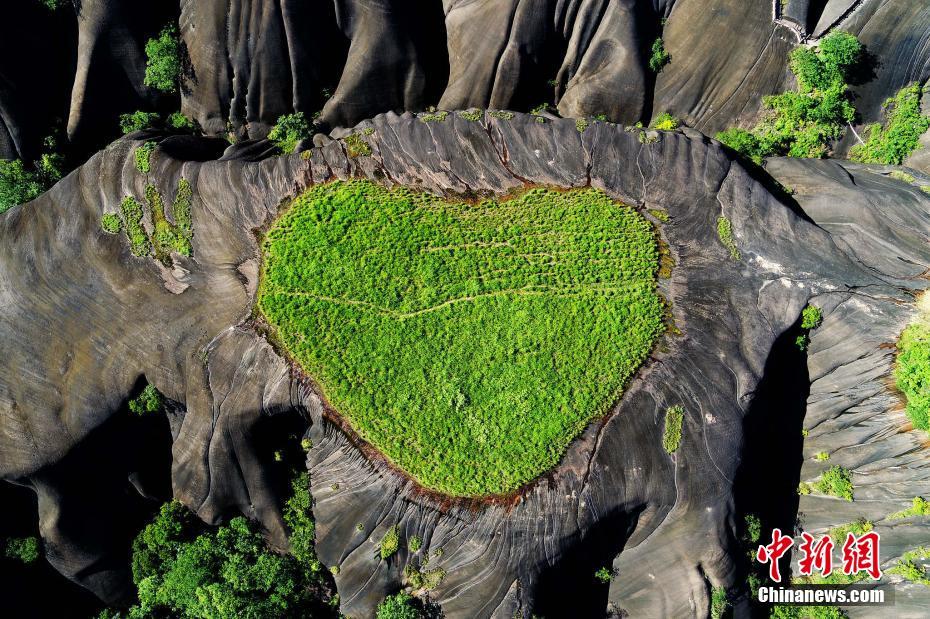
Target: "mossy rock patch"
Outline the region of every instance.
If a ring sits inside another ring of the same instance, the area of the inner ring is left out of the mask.
[[[454,496],[482,496],[512,492],[557,464],[571,441],[596,417],[608,412],[663,330],[664,305],[655,285],[659,259],[654,228],[638,212],[593,189],[562,191],[534,188],[506,201],[454,202],[404,189],[387,190],[364,180],[319,185],[300,196],[270,229],[263,244],[264,262],[258,305],[280,343],[320,387],[326,399],[366,439],[423,486]]]

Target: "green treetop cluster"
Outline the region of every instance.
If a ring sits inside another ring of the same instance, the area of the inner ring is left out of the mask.
[[[45,139],[43,143],[43,152],[38,160],[29,165],[20,160],[0,160],[0,214],[13,207],[30,201],[36,198],[62,178],[65,170],[65,164],[64,157],[56,151],[58,146],[57,140],[51,136]]]
[[[404,189],[388,191],[369,182],[353,181],[317,186],[298,198],[267,234],[258,306],[283,346],[320,385],[329,402],[350,421],[355,430],[423,485],[451,495],[480,496],[511,492],[557,464],[568,445],[592,419],[609,411],[663,329],[664,304],[655,287],[659,256],[653,227],[643,216],[594,189],[566,191],[533,189],[505,202],[456,203]]]
[[[192,256],[193,223],[191,210],[193,193],[190,183],[182,178],[179,182],[174,202],[171,205],[170,212],[173,222],[168,220],[168,208],[163,198],[154,185],[146,185],[145,195],[149,208],[150,225],[154,232],[150,235],[143,224],[145,212],[141,204],[132,196],[125,197],[120,206],[120,217],[113,214],[105,214],[101,216],[101,227],[106,233],[117,234],[123,229],[129,241],[131,253],[136,256],[143,257],[154,253],[155,258],[166,265],[170,264],[172,251],[187,257]]]
[[[129,401],[128,406],[129,410],[134,414],[140,416],[149,413],[155,413],[162,410],[164,403],[164,398],[160,392],[152,385],[147,385],[137,397]]]
[[[285,154],[293,153],[296,149],[299,142],[312,136],[312,130],[310,124],[302,112],[295,113],[281,116],[268,135],[268,139],[274,143]]]
[[[181,44],[177,27],[173,24],[165,27],[157,37],[148,40],[145,46],[147,61],[144,81],[145,85],[165,92],[174,93],[178,91],[182,71],[181,54]]]
[[[862,46],[854,36],[843,32],[834,32],[827,36],[814,48],[802,46],[795,49],[790,55],[790,67],[796,78],[798,90],[765,97],[762,102],[768,110],[763,120],[750,130],[735,128],[719,133],[716,139],[757,163],[761,163],[764,157],[776,155],[815,158],[826,156],[831,142],[841,137],[846,125],[854,120],[855,112],[848,90],[848,81],[861,60]]]
[[[292,485],[292,495],[285,505],[284,516],[290,538],[291,550],[289,554],[278,553],[268,547],[262,534],[253,523],[242,517],[233,518],[228,524],[213,529],[202,526],[188,509],[175,501],[163,505],[156,519],[144,529],[133,543],[132,572],[140,602],[124,614],[112,611],[102,613],[101,618],[185,617],[193,619],[211,619],[223,617],[275,618],[280,617],[335,617],[323,580],[324,569],[316,557],[313,546],[314,524],[310,516],[309,480],[307,473],[295,476]]]

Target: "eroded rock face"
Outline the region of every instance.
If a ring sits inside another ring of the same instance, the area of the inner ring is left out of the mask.
[[[284,544],[278,496],[258,440],[267,424],[284,415],[302,413],[309,421],[313,446],[308,456],[320,559],[341,569],[336,577],[344,614],[363,617],[401,584],[408,537],[421,536],[432,567],[448,573],[432,595],[450,617],[511,617],[516,610],[558,616],[568,608],[581,615],[623,609],[635,616],[705,616],[711,584],[741,591],[740,556],[735,540],[735,486],[744,448],[744,428],[781,337],[810,299],[824,299],[825,326],[812,342],[812,362],[835,324],[861,330],[867,322],[845,320],[833,307],[852,306],[864,292],[886,315],[889,334],[909,312],[898,280],[922,288],[916,269],[850,253],[850,238],[812,224],[799,209],[777,199],[715,143],[697,134],[627,132],[617,126],[597,122],[580,134],[573,121],[485,117],[475,123],[454,114],[441,123],[388,113],[360,125],[373,153],[353,160],[340,140],[298,155],[249,163],[239,160],[196,163],[167,156],[199,151],[187,139],[163,138],[147,180],[133,166],[133,140],[117,141],[38,200],[0,215],[0,334],[8,351],[0,365],[0,475],[35,486],[43,495],[42,529],[55,567],[113,601],[125,594],[125,570],[113,569],[112,554],[80,544],[81,531],[72,525],[91,508],[64,502],[82,491],[49,471],[115,414],[143,377],[179,405],[171,419],[172,493],[212,523],[239,511],[261,521],[278,544]],[[588,428],[559,465],[509,504],[463,503],[426,495],[378,459],[372,459],[333,423],[310,384],[299,379],[250,322],[260,255],[254,231],[269,224],[282,202],[311,184],[355,176],[428,190],[461,194],[501,193],[527,183],[577,187],[593,185],[630,204],[667,211],[671,221],[660,228],[677,266],[661,287],[681,335],[667,334],[611,415]],[[124,195],[140,196],[151,181],[170,199],[182,177],[193,186],[193,256],[165,270],[150,258],[133,258],[124,237],[101,231],[100,215],[116,211]],[[662,449],[663,415],[674,404],[685,407],[682,447],[671,457]],[[401,550],[387,562],[376,557],[377,543],[393,525],[401,530]],[[733,260],[717,235],[718,216],[730,219],[741,260]],[[619,574],[609,587],[599,587],[591,576],[597,568],[612,564]],[[917,252],[905,225],[898,226],[902,251]],[[912,206],[912,225],[927,208],[924,197]],[[802,180],[823,171],[797,171]]]
[[[597,1],[567,0],[449,0],[413,4],[399,0],[335,0],[328,2],[213,0],[152,1],[140,4],[134,0],[82,0],[78,13],[65,6],[56,19],[72,19],[79,34],[76,45],[65,40],[63,54],[77,64],[60,61],[20,74],[21,49],[42,47],[23,37],[22,20],[45,27],[50,18],[35,11],[5,22],[13,49],[0,64],[0,157],[9,158],[35,148],[48,127],[35,127],[35,106],[24,104],[22,91],[49,90],[46,97],[29,97],[62,112],[70,107],[68,133],[80,148],[98,147],[117,134],[117,115],[141,108],[171,112],[180,108],[213,136],[231,131],[240,138],[263,138],[280,115],[296,111],[319,116],[325,128],[350,126],[380,112],[424,109],[432,104],[453,110],[473,106],[527,111],[545,102],[556,106],[563,116],[607,115],[611,120],[633,124],[669,112],[709,135],[730,126],[751,124],[759,116],[762,97],[789,87],[788,52],[800,43],[839,29],[855,33],[875,58],[895,58],[894,62],[878,63],[854,90],[862,123],[880,119],[882,102],[905,84],[930,79],[930,49],[922,42],[930,23],[930,6],[914,1],[793,0],[786,4],[735,0]],[[178,19],[187,59],[181,95],[163,97],[144,86],[144,43],[165,25]],[[660,36],[672,60],[658,75],[649,66],[650,49]],[[31,77],[44,70],[44,84]]]

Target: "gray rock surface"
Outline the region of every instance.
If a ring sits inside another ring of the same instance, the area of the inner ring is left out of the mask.
[[[339,139],[296,156],[253,162],[236,159],[201,163],[183,160],[185,152],[202,152],[173,138],[161,141],[147,178],[134,169],[131,138],[115,143],[36,201],[0,215],[0,332],[7,352],[0,366],[0,476],[29,484],[42,495],[41,526],[55,567],[108,599],[120,599],[125,576],[102,549],[84,544],[78,523],[92,506],[63,502],[74,489],[51,472],[95,431],[112,420],[143,377],[178,405],[171,421],[172,493],[212,523],[239,512],[262,521],[276,544],[284,545],[277,492],[258,438],[272,420],[299,411],[309,420],[313,446],[308,455],[320,558],[341,568],[336,578],[344,613],[361,618],[401,585],[407,544],[387,562],[376,557],[377,544],[388,528],[399,525],[402,541],[417,534],[446,577],[432,595],[450,617],[510,617],[518,610],[559,617],[568,607],[584,617],[622,608],[633,616],[704,616],[712,585],[741,593],[741,552],[736,543],[735,486],[745,447],[744,424],[772,361],[772,350],[811,298],[822,302],[828,318],[811,343],[810,450],[831,423],[830,393],[881,421],[892,398],[875,382],[891,361],[886,347],[912,314],[906,290],[923,288],[920,238],[927,233],[927,197],[897,186],[889,233],[876,235],[865,225],[859,238],[814,209],[845,187],[864,211],[893,181],[862,172],[875,191],[849,189],[849,176],[828,162],[794,170],[795,180],[783,179],[820,227],[777,199],[714,142],[693,132],[645,134],[598,122],[580,134],[572,121],[485,117],[476,123],[452,114],[443,122],[426,123],[412,115],[386,114],[364,123],[373,156],[350,159]],[[633,205],[666,210],[671,221],[659,227],[678,266],[661,285],[682,335],[667,335],[611,415],[586,429],[559,466],[510,501],[454,501],[424,493],[338,428],[311,385],[297,376],[250,321],[260,257],[254,231],[268,224],[282,203],[309,185],[352,176],[453,194],[499,194],[527,183],[598,187]],[[154,182],[169,200],[182,176],[194,188],[192,259],[174,256],[173,269],[131,255],[124,237],[103,234],[98,222],[128,194],[141,198],[146,182]],[[869,463],[891,457],[922,463],[900,437],[861,451],[862,430],[851,424],[846,441],[863,495]],[[681,450],[670,457],[661,448],[664,411],[680,403],[686,410]],[[914,464],[882,509],[919,494],[923,465]],[[716,235],[717,217],[729,218],[742,259],[734,262]],[[608,588],[596,584],[593,570],[611,563],[619,574]],[[819,521],[817,507],[801,503],[810,526],[825,526],[830,504]],[[852,357],[858,346],[876,357],[862,369]],[[881,239],[910,262],[887,262]],[[833,385],[832,367],[848,368],[850,380]],[[880,330],[865,319],[870,308],[882,316]]]
[[[181,110],[198,120],[210,136],[232,131],[241,139],[263,138],[280,115],[297,110],[318,117],[325,129],[353,125],[380,112],[424,109],[433,105],[455,110],[470,107],[529,110],[543,103],[553,104],[563,116],[607,115],[611,120],[633,124],[667,111],[708,135],[733,125],[750,125],[758,118],[762,96],[784,90],[791,82],[786,56],[794,46],[840,28],[857,34],[879,61],[873,79],[856,88],[856,103],[865,124],[880,119],[881,103],[904,84],[930,79],[930,48],[924,35],[930,26],[930,6],[910,0],[821,1],[791,0],[783,12],[780,3],[737,0],[593,1],[571,0],[448,0],[416,4],[395,0],[335,0],[315,3],[281,0],[257,3],[238,0],[162,0],[140,3],[130,0],[83,0],[71,26],[79,32],[76,44],[64,37],[63,54],[50,60],[26,51],[43,45],[24,36],[17,19],[6,21],[13,52],[0,58],[0,157],[8,158],[35,149],[50,120],[27,102],[39,100],[51,110],[68,110],[68,134],[82,148],[97,148],[116,135],[118,115],[138,109]],[[143,85],[145,40],[178,19],[186,51],[184,83],[180,97],[161,97]],[[651,44],[661,35],[672,60],[657,76],[648,66]],[[23,75],[20,57],[38,58]],[[851,145],[851,137],[839,147],[842,153]]]
[[[767,162],[767,171],[789,188],[809,216],[829,233],[846,254],[887,281],[888,286],[860,288],[818,295],[811,300],[826,310],[824,324],[812,333],[808,362],[811,384],[803,427],[809,431],[804,443],[800,481],[813,482],[827,467],[837,464],[852,470],[855,501],[847,502],[830,497],[810,495],[800,497],[799,518],[805,530],[818,533],[863,517],[873,521],[882,537],[883,570],[894,565],[902,553],[930,542],[930,518],[888,519],[888,515],[910,507],[914,496],[930,496],[930,454],[926,451],[927,433],[912,428],[904,412],[901,397],[893,389],[894,342],[915,313],[914,295],[927,288],[930,265],[930,197],[915,186],[886,176],[891,167],[854,165],[846,162],[778,159]],[[886,576],[885,580],[896,583],[895,617],[926,617],[930,594],[924,585],[902,582],[901,576]],[[850,617],[870,617],[871,608],[850,609]],[[825,450],[831,459],[817,463],[812,456]],[[930,184],[930,176],[918,180]]]

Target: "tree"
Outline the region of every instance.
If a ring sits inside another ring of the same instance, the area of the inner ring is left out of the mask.
[[[181,74],[181,47],[177,27],[173,24],[165,27],[157,38],[149,39],[145,46],[147,60],[144,84],[165,92],[173,93],[177,92]]]

